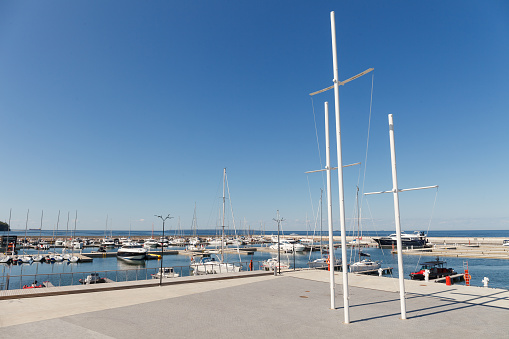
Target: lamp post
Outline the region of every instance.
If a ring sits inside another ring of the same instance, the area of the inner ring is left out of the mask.
[[[160,270],[159,275],[160,273],[160,279],[159,286],[162,286],[163,267],[164,250],[164,246],[162,240],[161,243],[161,249],[162,247],[161,256],[161,261]],[[165,222],[167,219],[174,218],[169,216],[171,215],[169,213],[167,216],[163,218],[161,215],[154,215],[157,217],[161,219],[162,221],[162,237],[164,240],[164,232]]]
[[[280,218],[279,214],[279,210],[277,210],[277,218],[272,219],[277,222],[278,226],[278,260],[277,264],[278,266],[277,271],[279,275],[280,273],[280,234],[280,225],[283,220],[284,222],[284,219]],[[274,267],[274,273],[276,276],[276,267]]]

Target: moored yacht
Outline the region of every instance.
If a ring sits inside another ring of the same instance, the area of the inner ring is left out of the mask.
[[[401,235],[402,245],[404,247],[412,247],[416,248],[421,247],[425,247],[428,241],[424,232],[416,232],[413,234],[403,233],[402,231]],[[377,238],[373,238],[374,241],[377,242],[380,248],[396,246],[397,242],[397,234],[390,234],[389,236]]]
[[[148,250],[141,245],[141,244],[134,242],[128,242],[130,243],[125,243],[117,252],[117,258],[127,260],[142,260],[146,258],[147,251]]]
[[[350,265],[350,272],[354,273],[359,272],[373,271],[378,270],[381,266],[380,262],[373,261],[370,259],[365,259],[354,263]]]

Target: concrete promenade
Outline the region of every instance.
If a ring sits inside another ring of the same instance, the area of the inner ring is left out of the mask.
[[[63,338],[70,337],[89,338],[166,338],[171,337],[194,338],[302,338],[317,337],[392,338],[469,337],[509,338],[509,291],[496,289],[406,281],[407,297],[407,320],[399,320],[400,305],[397,279],[349,274],[351,324],[343,324],[341,273],[336,273],[336,310],[330,310],[328,272],[312,270],[285,271],[281,276],[244,274],[241,278],[222,280],[220,276],[207,276],[199,282],[190,282],[196,277],[187,277],[187,283],[177,283],[181,278],[161,287],[156,286],[26,298],[17,298],[11,294],[7,300],[0,297],[0,338]],[[141,282],[128,282],[135,285]]]

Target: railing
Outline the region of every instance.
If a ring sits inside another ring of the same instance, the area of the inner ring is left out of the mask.
[[[29,287],[33,284],[37,286],[44,284],[44,286],[66,286],[79,285],[92,273],[97,273],[100,278],[104,278],[108,281],[117,282],[147,280],[152,278],[152,274],[156,274],[159,268],[138,268],[136,269],[111,270],[80,272],[58,273],[47,273],[16,275],[10,275],[8,274],[0,276],[0,290],[17,289],[21,289],[25,286]],[[220,263],[206,263],[207,269],[204,271],[193,269],[194,265],[184,266],[173,266],[174,273],[179,275],[179,277],[193,275],[208,274],[245,271],[262,270],[262,261],[251,261],[249,262],[238,262],[228,263],[228,267],[216,266]],[[209,270],[210,266],[215,266],[213,270]],[[234,267],[236,269],[228,269]]]

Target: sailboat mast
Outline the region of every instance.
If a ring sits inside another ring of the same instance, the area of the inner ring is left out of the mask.
[[[340,114],[339,101],[339,85],[338,72],[337,49],[336,40],[335,17],[334,11],[330,12],[331,22],[332,49],[333,53],[334,90],[335,104],[336,130],[337,151],[338,171],[339,200],[341,233],[342,255],[343,294],[344,304],[344,323],[346,324],[350,323],[349,316],[349,304],[348,281],[347,253],[346,244],[346,233],[345,226],[346,222],[345,217],[344,196],[343,177],[342,149],[341,142]],[[334,254],[333,250],[329,253]]]

